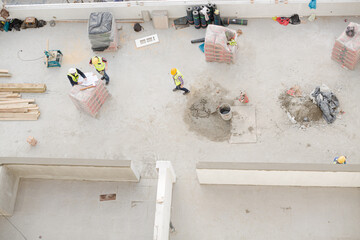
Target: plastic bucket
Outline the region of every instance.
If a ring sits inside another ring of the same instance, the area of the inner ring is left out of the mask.
[[[220,105],[218,110],[222,119],[227,121],[231,119],[232,117],[231,106],[228,104],[224,103]]]

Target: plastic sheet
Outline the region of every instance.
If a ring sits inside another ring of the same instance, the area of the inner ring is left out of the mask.
[[[88,29],[89,38],[92,46],[92,50],[95,51],[103,51],[109,47],[111,42],[114,42],[114,37],[116,29],[116,25],[115,20],[113,16],[110,12],[95,12],[90,14]]]
[[[321,87],[316,87],[310,95],[310,97],[313,101],[313,102],[317,104],[321,110],[323,114],[323,118],[328,122],[326,123],[332,123],[336,120],[337,110],[338,106],[339,108],[339,102],[336,96],[326,85],[322,85]]]

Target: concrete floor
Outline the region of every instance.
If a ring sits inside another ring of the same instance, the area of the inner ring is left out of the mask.
[[[33,239],[42,239],[46,240],[55,239],[107,239],[111,240],[120,239],[133,239],[142,240],[151,239],[153,232],[155,209],[156,187],[156,180],[143,180],[139,183],[91,182],[26,179],[21,181],[19,188],[16,204],[16,213],[8,219],[25,235],[28,240]],[[0,239],[4,239],[19,240],[23,239],[20,233],[15,229],[2,217],[0,217]],[[116,193],[116,200],[104,201],[99,201],[99,195]]]
[[[354,71],[346,70],[330,59],[333,42],[347,25],[342,18],[321,18],[314,22],[295,26],[282,26],[270,19],[251,19],[247,27],[241,27],[244,33],[239,40],[239,54],[235,64],[207,63],[197,45],[190,44],[190,40],[203,37],[206,30],[197,30],[192,27],[180,30],[154,30],[151,24],[144,24],[145,32],[133,33],[131,24],[124,24],[120,36],[120,51],[102,54],[109,60],[110,84],[108,88],[113,97],[101,109],[99,117],[95,119],[77,110],[68,96],[71,86],[66,77],[68,68],[75,66],[86,72],[93,70],[87,65],[92,54],[87,36],[86,24],[76,23],[58,23],[53,29],[49,26],[39,29],[29,29],[18,32],[0,33],[0,41],[8,46],[2,49],[1,55],[5,60],[0,64],[0,69],[9,69],[13,77],[1,81],[18,82],[38,82],[47,84],[48,90],[42,94],[23,94],[24,97],[35,98],[41,112],[40,120],[32,122],[0,122],[0,156],[93,158],[98,159],[124,159],[133,160],[141,172],[143,179],[156,179],[155,160],[171,160],[178,177],[174,190],[174,210],[184,196],[194,189],[198,189],[195,170],[197,161],[332,163],[333,158],[341,154],[348,156],[348,164],[360,164],[360,155],[357,149],[360,144],[360,112],[357,107],[360,84],[359,78],[360,66]],[[184,74],[186,87],[193,91],[199,90],[209,82],[217,83],[229,91],[229,96],[237,96],[240,89],[245,89],[250,99],[250,104],[256,108],[258,142],[254,144],[230,144],[226,142],[213,142],[191,131],[183,120],[187,102],[191,97],[172,92],[173,84],[170,74],[171,67],[176,67]],[[278,95],[297,83],[304,92],[309,92],[322,83],[327,84],[338,96],[344,115],[330,126],[323,121],[303,130],[291,123],[278,102]],[[60,49],[64,54],[63,67],[46,69],[41,60],[35,61],[21,61],[17,56],[19,49],[24,51],[19,55],[24,59],[34,59],[42,56],[46,45],[46,39],[50,39],[50,49]],[[316,199],[313,207],[331,213],[335,205],[329,204],[323,207],[323,200],[333,197],[352,196],[358,200],[360,194],[358,190],[333,189]],[[349,201],[352,211],[336,212],[329,216],[319,215],[322,221],[339,218],[348,226],[353,226],[353,217],[358,217],[360,206]],[[303,226],[298,239],[346,238],[348,233],[342,234],[344,230],[325,231],[312,237],[313,228]],[[160,43],[141,49],[136,49],[134,39],[158,33]],[[295,219],[306,219],[307,226],[318,225],[318,218],[306,218],[302,211],[292,211]],[[276,205],[276,212],[280,207],[297,206],[301,209],[309,203],[308,199],[297,199],[293,206],[289,195],[289,203]],[[205,217],[198,220],[200,227],[217,223],[219,219]],[[270,229],[267,221],[271,216],[262,221],[261,215],[257,215],[260,229]],[[38,140],[37,147],[30,147],[25,140],[30,134]],[[223,190],[226,198],[233,201],[229,206],[238,206],[232,192]],[[181,224],[176,225],[179,237],[197,229],[186,229],[180,234]],[[220,219],[231,219],[232,210],[226,209]],[[286,222],[290,217],[274,212],[280,222]],[[270,194],[261,195],[256,203],[260,205],[267,200]],[[208,239],[215,235],[210,232],[197,235],[201,239]],[[209,214],[205,208],[217,202],[212,200],[209,204],[202,207],[199,214]],[[200,192],[197,201],[202,202],[208,200]],[[175,217],[186,226],[187,222],[175,213]],[[360,234],[354,229],[350,235],[351,239]],[[287,188],[281,188],[280,194],[290,194]],[[261,209],[266,212],[272,209],[270,204]],[[177,194],[177,186],[182,186],[181,194]],[[346,18],[359,23],[360,18]],[[292,231],[284,231],[279,239]],[[296,220],[293,228],[303,221]],[[251,195],[244,199],[253,201]],[[255,205],[251,205],[250,211],[254,211]],[[275,195],[272,201],[279,200]],[[244,213],[242,209],[236,216]],[[64,188],[60,183],[59,190]],[[213,194],[218,193],[215,187]]]

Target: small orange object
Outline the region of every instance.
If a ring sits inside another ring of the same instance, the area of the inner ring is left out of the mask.
[[[240,94],[240,98],[239,101],[243,103],[248,103],[249,101],[249,100],[246,93],[245,92],[241,92]]]
[[[27,142],[32,146],[35,146],[37,143],[37,141],[34,137],[30,136],[27,138]]]

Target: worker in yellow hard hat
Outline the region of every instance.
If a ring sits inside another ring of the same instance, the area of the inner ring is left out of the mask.
[[[335,157],[333,163],[336,164],[346,164],[346,156],[342,156],[338,157]]]
[[[171,74],[172,76],[176,87],[172,90],[175,91],[180,90],[184,91],[183,96],[191,92],[187,89],[183,87],[184,83],[183,76],[178,69],[174,68],[171,69]]]
[[[108,75],[107,75],[105,70],[109,69],[108,68],[108,63],[106,59],[102,57],[95,56],[91,58],[89,64],[94,66],[97,72],[101,74],[102,75],[101,79],[106,81],[106,85],[108,85],[110,80]]]

